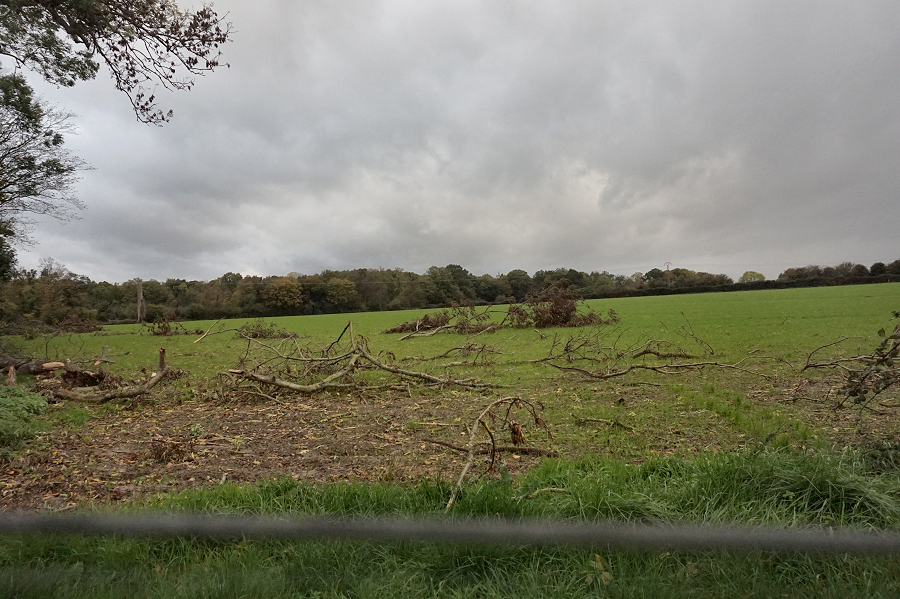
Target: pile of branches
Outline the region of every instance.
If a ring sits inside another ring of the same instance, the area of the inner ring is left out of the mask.
[[[577,293],[568,280],[562,279],[535,293],[529,294],[523,304],[511,304],[507,314],[499,324],[490,322],[490,309],[479,311],[471,304],[453,304],[451,309],[425,315],[421,318],[403,323],[393,328],[383,331],[384,334],[407,333],[401,340],[413,337],[431,336],[440,332],[445,332],[469,335],[492,332],[504,327],[525,328],[578,327],[605,326],[617,323],[619,319],[614,310],[609,310],[606,317],[587,308],[583,308],[584,298]]]
[[[405,356],[401,361],[420,362],[432,361],[436,365],[444,368],[458,366],[484,366],[493,364],[494,362],[492,355],[501,353],[499,350],[486,344],[477,344],[469,342],[461,346],[451,348],[437,355],[428,357],[424,356]],[[446,362],[437,362],[448,358],[463,358]]]
[[[610,310],[605,318],[589,309],[578,313],[579,304],[584,302],[583,297],[575,291],[568,280],[562,279],[539,291],[527,295],[524,304],[509,306],[509,326],[520,328],[579,327],[614,324],[619,320],[614,310]]]
[[[173,321],[166,317],[155,322],[144,324],[142,328],[141,334],[145,333],[155,336],[194,335],[203,333],[203,329],[188,329],[178,322]]]
[[[259,318],[254,321],[246,323],[239,328],[235,329],[237,337],[260,339],[279,339],[296,338],[297,334],[276,325],[275,322],[267,321],[263,318]]]
[[[388,388],[406,389],[411,384],[484,388],[493,386],[474,379],[456,379],[437,376],[396,366],[393,354],[374,352],[369,349],[367,338],[353,334],[352,324],[348,323],[336,340],[324,347],[301,345],[294,336],[270,341],[241,335],[248,343],[236,367],[221,374],[233,382],[230,391],[253,394],[272,399],[265,389],[272,388],[303,394],[311,394],[328,390],[370,390]]]
[[[432,314],[427,314],[418,319],[400,324],[396,327],[383,331],[384,334],[407,333],[402,339],[413,337],[430,336],[442,331],[468,335],[494,331],[503,326],[499,324],[491,323],[489,309],[478,311],[472,303],[457,304],[453,303],[450,310],[445,309]]]
[[[235,332],[235,338],[252,339],[293,339],[299,337],[296,333],[288,331],[282,327],[278,327],[274,322],[268,321],[262,318],[259,318],[254,321],[246,323],[239,327],[235,328],[221,328],[213,332],[213,329],[220,323],[222,319],[216,320],[205,333],[200,329],[193,332],[202,335],[192,343],[198,343],[208,336],[231,332]]]

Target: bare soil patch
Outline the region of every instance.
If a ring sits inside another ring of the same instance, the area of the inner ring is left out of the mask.
[[[273,401],[254,398],[217,400],[206,397],[182,401],[169,396],[122,406],[89,407],[92,418],[77,426],[63,422],[29,442],[13,460],[0,464],[0,510],[61,509],[117,503],[185,489],[209,487],[229,482],[246,483],[286,476],[309,481],[387,481],[409,484],[425,479],[456,480],[467,454],[428,441],[432,439],[465,447],[474,417],[496,397],[449,390],[417,391],[388,391],[279,397]],[[636,453],[622,450],[623,445],[641,446],[645,455],[689,454],[705,451],[727,451],[764,443],[730,427],[724,415],[682,407],[669,418],[631,419],[629,415],[659,412],[658,407],[674,402],[671,393],[654,386],[609,385],[594,387],[562,378],[571,387],[536,390],[528,399],[545,404],[553,440],[532,423],[520,418],[528,446],[555,449],[569,458],[591,453],[608,453],[639,461]],[[770,405],[812,426],[819,438],[836,447],[900,446],[900,420],[895,409],[860,412],[854,409],[834,410],[827,393],[834,381],[810,382],[799,391],[787,383],[774,392],[746,388],[746,398],[757,405]],[[540,462],[544,457],[511,451],[498,454],[491,469],[489,456],[477,456],[473,476],[500,476],[505,468],[514,476]],[[510,432],[497,427],[497,445],[510,445]],[[52,406],[51,410],[61,410],[73,403]]]
[[[356,395],[304,397],[278,403],[194,401],[150,403],[106,411],[94,409],[95,416],[74,430],[62,426],[35,439],[17,458],[2,465],[0,476],[0,509],[63,509],[90,504],[107,504],[156,494],[232,482],[245,483],[285,476],[319,482],[343,480],[412,482],[429,477],[451,478],[460,472],[466,454],[424,440],[432,437],[461,446],[467,444],[471,421],[466,421],[459,398],[412,398],[406,393],[399,392],[370,397]],[[538,458],[513,453],[499,457],[495,469],[505,466],[514,473],[535,463]],[[484,401],[472,406],[472,411],[490,402]]]

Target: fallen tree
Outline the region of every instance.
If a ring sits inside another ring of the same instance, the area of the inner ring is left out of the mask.
[[[366,338],[353,334],[352,323],[348,323],[337,340],[323,348],[319,347],[301,346],[295,337],[287,337],[272,343],[238,332],[247,342],[247,349],[239,361],[239,368],[229,369],[222,374],[242,380],[304,394],[310,394],[332,389],[371,389],[395,386],[399,383],[415,382],[436,386],[453,386],[471,388],[486,388],[494,385],[473,379],[458,379],[436,376],[423,372],[401,368],[388,362],[393,358],[390,354],[382,359],[368,350]],[[388,380],[376,384],[361,377],[364,372],[379,372],[388,374]],[[341,341],[346,334],[349,340],[342,346]]]
[[[504,323],[490,323],[490,309],[479,311],[471,304],[458,304],[454,303],[450,310],[446,309],[432,314],[427,314],[416,320],[406,322],[382,332],[385,334],[406,333],[400,340],[416,337],[428,337],[441,332],[449,332],[468,335],[494,331],[502,327]]]
[[[743,367],[742,364],[747,360],[746,358],[734,363],[724,363],[716,361],[686,362],[666,362],[662,364],[646,364],[642,363],[632,364],[619,368],[615,367],[593,371],[575,367],[559,365],[549,361],[547,364],[559,370],[580,374],[589,378],[598,379],[609,379],[624,376],[635,371],[648,371],[660,374],[671,375],[675,374],[679,371],[699,369],[706,367],[714,367],[732,369],[741,371],[768,379],[774,378],[769,375]]]
[[[0,354],[0,370],[7,371],[12,367],[17,375],[35,375],[53,371],[66,367],[64,362],[44,360],[15,358],[6,354]]]
[[[747,364],[774,360],[767,356],[755,355],[746,357],[732,363],[709,359],[715,355],[713,348],[695,335],[688,324],[675,332],[682,338],[681,342],[665,339],[650,339],[631,345],[622,345],[623,330],[608,325],[618,321],[617,317],[612,320],[602,322],[594,326],[586,327],[565,337],[554,333],[547,354],[543,357],[510,362],[506,364],[543,364],[564,372],[574,373],[587,378],[603,380],[621,377],[638,372],[652,372],[665,375],[674,375],[685,371],[698,370],[710,367],[736,370],[769,379],[770,375],[748,368]],[[689,351],[681,343],[689,343],[696,346],[694,352]],[[539,332],[543,340],[549,337]]]
[[[59,379],[59,384],[49,389],[52,395],[58,398],[89,403],[106,403],[114,400],[134,398],[147,393],[173,372],[166,359],[166,350],[162,347],[159,351],[159,361],[157,371],[141,384],[129,386],[103,389],[91,392],[76,391],[73,387],[88,382],[91,386],[98,385],[107,378],[92,372],[79,370],[73,367],[66,367],[64,375]],[[66,380],[68,376],[69,382],[67,387]]]

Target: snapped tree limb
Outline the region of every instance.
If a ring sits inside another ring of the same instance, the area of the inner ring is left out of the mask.
[[[549,429],[537,413],[534,405],[518,397],[505,397],[491,402],[477,417],[471,426],[468,444],[464,450],[467,451],[467,460],[454,487],[453,491],[445,507],[445,513],[450,511],[456,500],[464,480],[473,463],[475,454],[483,453],[491,455],[491,467],[498,448],[494,436],[484,419],[497,406],[507,404],[506,420],[508,420],[509,412],[514,406],[520,408],[527,408],[534,419],[536,425],[542,427],[549,433]],[[478,432],[482,428],[487,432],[491,440],[490,447],[483,451],[475,449],[475,438]],[[529,448],[513,447],[512,451],[523,453],[536,453],[543,451],[536,448]],[[456,449],[462,449],[448,443],[438,443]],[[517,442],[514,437],[513,442]]]

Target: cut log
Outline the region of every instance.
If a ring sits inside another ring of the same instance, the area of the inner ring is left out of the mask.
[[[34,361],[29,361],[16,366],[16,372],[20,375],[35,375],[53,371],[59,369],[64,369],[67,365],[62,362],[46,362],[44,361],[36,360]]]

